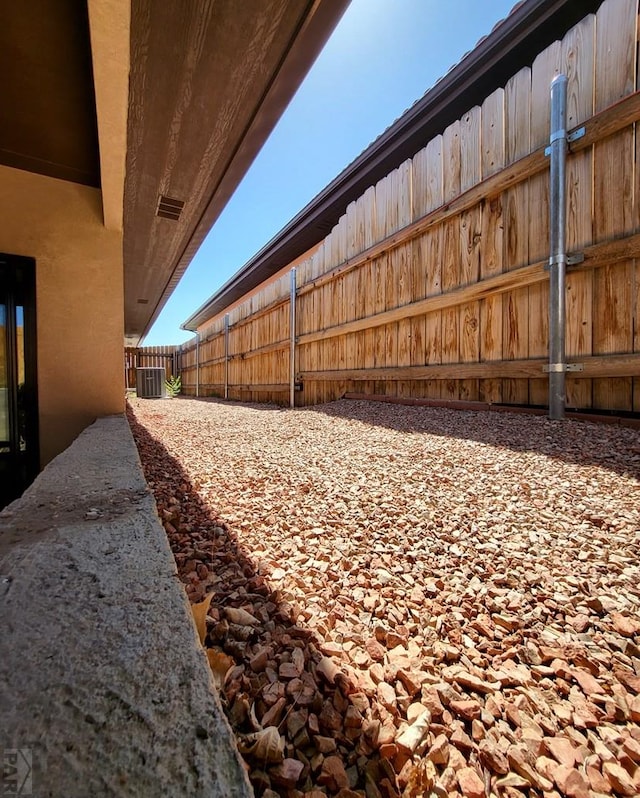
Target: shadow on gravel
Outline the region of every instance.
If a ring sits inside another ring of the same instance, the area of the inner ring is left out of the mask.
[[[294,606],[288,603],[286,592],[271,589],[268,581],[241,546],[231,528],[201,500],[178,460],[139,422],[130,406],[126,411],[148,483],[155,496],[158,510],[176,560],[179,576],[192,603],[212,593],[204,647],[229,655],[233,661],[220,692],[223,707],[242,749],[254,751],[245,755],[255,793],[260,796],[269,788],[282,795],[295,788],[306,792],[321,784],[331,796],[349,788],[359,790],[349,795],[368,795],[392,798],[400,794],[391,763],[380,759],[375,746],[380,722],[365,719],[360,709],[369,702],[350,676],[338,671],[322,653],[318,639],[308,630],[296,625]],[[261,727],[275,727],[286,740],[284,753],[271,746],[257,746],[251,736]],[[243,613],[228,612],[233,609],[247,612],[258,622],[249,621]]]
[[[306,411],[382,427],[404,433],[419,433],[468,440],[495,447],[522,452],[534,452],[568,463],[587,466],[592,465],[640,479],[640,430],[628,427],[578,421],[552,422],[545,417],[523,414],[457,410],[445,408],[435,408],[345,399],[323,405],[309,406]]]

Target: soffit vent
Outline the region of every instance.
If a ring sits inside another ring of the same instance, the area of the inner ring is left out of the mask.
[[[156,215],[159,217],[170,219],[175,221],[179,220],[181,214],[184,207],[184,202],[175,198],[169,197],[161,194],[159,197]]]

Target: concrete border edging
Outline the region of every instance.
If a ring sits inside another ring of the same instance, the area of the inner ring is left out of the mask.
[[[57,796],[214,796],[240,798],[254,795],[213,685],[210,670],[196,632],[165,533],[160,524],[125,416],[100,418],[47,467],[23,496],[0,513],[0,603],[4,629],[0,646],[0,748],[24,751],[31,757],[33,793]]]

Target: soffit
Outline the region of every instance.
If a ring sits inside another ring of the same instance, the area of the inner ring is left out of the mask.
[[[133,0],[131,7],[131,61],[124,222],[125,335],[127,344],[135,344],[151,325],[214,222],[261,147],[347,5],[349,0],[202,0],[188,4],[145,0]],[[172,197],[185,205],[178,220],[156,216],[160,196]]]
[[[100,173],[90,44],[86,4],[75,0],[31,0],[0,3],[0,73],[2,77],[2,101],[0,105],[0,164],[95,187],[100,186]]]

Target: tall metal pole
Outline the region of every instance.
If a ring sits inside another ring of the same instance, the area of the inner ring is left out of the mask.
[[[228,400],[229,384],[229,314],[226,314],[224,318],[225,356],[225,375],[224,398]]]
[[[290,287],[290,407],[295,408],[295,357],[296,335],[296,269],[294,266],[290,273],[291,280]]]
[[[196,331],[196,393],[196,397],[199,397],[200,372],[199,361],[200,363],[199,351],[200,337],[200,333]]]
[[[558,75],[551,83],[550,187],[550,256],[549,261],[550,275],[549,326],[549,418],[561,421],[565,416],[566,358],[565,348],[566,305],[565,301],[567,256],[566,251],[566,168],[567,140],[566,123],[567,79],[566,75]]]

